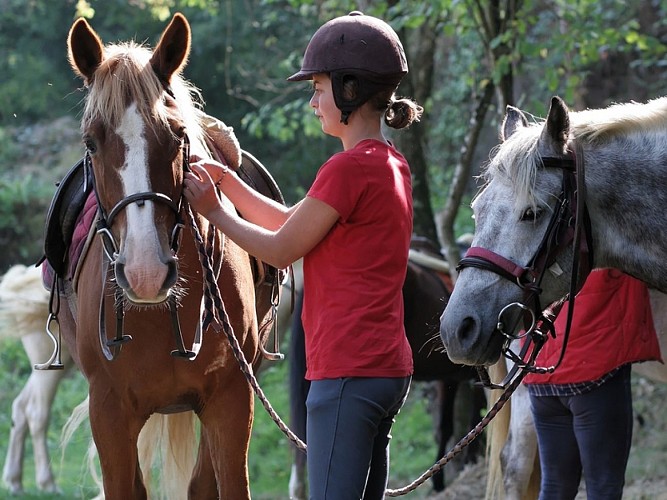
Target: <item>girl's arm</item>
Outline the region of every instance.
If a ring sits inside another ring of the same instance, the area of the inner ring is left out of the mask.
[[[214,183],[227,197],[246,220],[269,229],[277,229],[285,222],[294,208],[289,208],[257,192],[239,178],[237,174],[228,167],[212,159],[199,159],[196,163],[192,163],[190,167],[203,167]]]
[[[206,218],[250,254],[278,268],[284,268],[305,255],[322,240],[338,220],[339,214],[330,205],[309,196],[289,210],[263,196],[254,194],[251,189],[246,187],[238,177],[229,172],[222,177],[214,177],[221,172],[219,168],[212,169],[206,168],[197,163],[192,165],[193,173],[186,173],[184,184],[184,194],[195,210]],[[222,180],[225,193],[245,218],[239,217],[233,208],[221,202],[217,195],[213,179]]]

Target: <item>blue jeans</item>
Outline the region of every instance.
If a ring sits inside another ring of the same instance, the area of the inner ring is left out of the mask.
[[[395,417],[404,403],[409,390],[411,377],[401,378],[346,378],[312,381],[307,399],[307,458],[310,498],[314,500],[337,500],[382,499],[388,482],[390,433]]]
[[[633,425],[632,397],[630,383],[631,375],[630,364],[619,370],[614,376],[599,387],[583,394],[565,397],[545,396],[531,396],[531,405],[537,433],[542,476],[539,500],[570,500],[576,497],[583,469],[588,500],[608,500],[621,499],[625,480],[625,473],[631,444]]]

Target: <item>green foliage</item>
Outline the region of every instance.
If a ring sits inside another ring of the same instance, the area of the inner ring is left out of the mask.
[[[32,444],[29,437],[26,443],[26,458],[24,462],[24,484],[26,492],[21,499],[40,500],[67,498],[72,499],[90,499],[96,494],[96,489],[87,469],[85,458],[90,438],[90,429],[84,425],[76,432],[72,441],[66,450],[65,459],[61,463],[60,432],[73,408],[85,398],[87,391],[87,384],[80,374],[73,369],[62,381],[52,407],[47,439],[53,468],[59,487],[64,491],[62,495],[38,493],[35,481],[35,469],[32,454]],[[2,367],[0,371],[0,384],[4,389],[0,394],[0,433],[3,437],[0,441],[0,454],[5,457],[7,444],[11,423],[11,403],[22,388],[31,372],[31,365],[19,340],[1,340],[0,345],[0,359]],[[9,498],[8,492],[0,487],[0,498]],[[0,329],[6,328],[2,323]]]
[[[9,171],[12,167],[20,162],[22,154],[21,148],[13,139],[13,134],[7,129],[3,127],[0,127],[0,144],[4,145],[0,151],[0,175],[4,173],[5,170]]]
[[[0,179],[0,246],[3,250],[0,259],[0,269],[4,271],[11,265],[18,263],[35,263],[42,253],[42,241],[44,226],[44,219],[50,199],[46,193],[35,186],[35,182],[32,176],[27,177],[13,181]]]
[[[61,26],[68,26],[68,9],[66,4],[54,10],[51,2],[41,1],[3,0],[0,18],[0,75],[4,75],[0,79],[0,125],[11,123],[23,123],[45,117],[58,117],[67,112],[71,106],[71,102],[64,98],[71,90],[69,79],[63,79],[67,65],[64,48],[64,33]]]

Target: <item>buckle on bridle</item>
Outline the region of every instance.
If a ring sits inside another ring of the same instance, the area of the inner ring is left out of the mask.
[[[523,338],[529,334],[534,330],[536,323],[536,319],[535,312],[530,308],[524,304],[519,302],[514,302],[507,305],[499,312],[496,330],[504,336],[510,341]],[[523,311],[530,314],[531,322],[530,327],[525,329],[523,333],[517,335],[511,332],[507,332],[505,329],[505,325],[503,322],[503,314],[512,307],[517,307]]]

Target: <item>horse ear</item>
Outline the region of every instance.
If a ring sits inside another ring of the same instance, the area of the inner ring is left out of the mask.
[[[564,151],[569,137],[570,129],[569,111],[563,100],[559,96],[554,96],[551,100],[550,106],[547,117],[545,127],[542,133],[543,139],[553,141],[556,145],[557,149]]]
[[[72,26],[68,35],[68,58],[71,66],[75,73],[83,79],[86,85],[90,85],[94,73],[103,59],[103,45],[101,39],[84,18],[79,18]]]
[[[191,44],[191,32],[189,24],[186,18],[181,13],[176,13],[163,33],[150,61],[152,67],[155,72],[162,81],[168,84],[173,74],[180,72],[186,64],[189,55]]]
[[[507,105],[506,112],[501,128],[501,139],[503,142],[519,129],[528,126],[528,122],[523,112],[517,108],[510,105]]]

